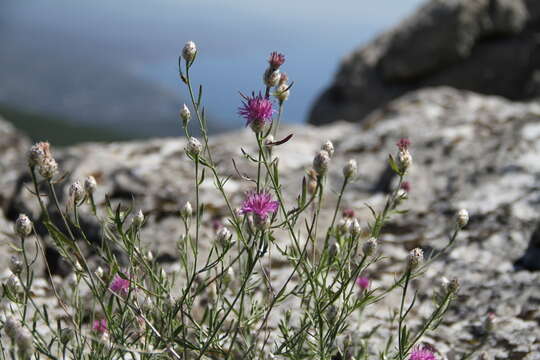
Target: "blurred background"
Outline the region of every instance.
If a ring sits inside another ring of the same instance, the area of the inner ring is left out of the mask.
[[[343,56],[360,46],[410,13],[420,4],[422,0],[365,0],[264,2],[248,0],[223,1],[141,0],[95,0],[86,2],[69,0],[1,0],[0,8],[0,114],[34,138],[50,140],[58,145],[86,141],[101,141],[181,135],[178,113],[185,96],[185,90],[178,82],[177,57],[185,42],[191,40],[196,42],[200,52],[193,74],[195,81],[202,84],[212,132],[220,132],[244,126],[244,122],[236,114],[240,100],[238,90],[246,93],[264,88],[261,79],[269,53],[275,50],[286,54],[287,61],[282,69],[295,84],[285,110],[284,121],[291,123],[304,122],[316,97],[330,82]]]

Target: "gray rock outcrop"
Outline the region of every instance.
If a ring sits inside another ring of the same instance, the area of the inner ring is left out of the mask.
[[[502,96],[515,100],[531,99],[540,95],[540,50],[538,38],[540,31],[540,3],[533,0],[431,0],[400,24],[349,55],[344,59],[332,83],[317,99],[310,113],[309,122],[318,125],[340,120],[356,122],[372,111],[409,91],[425,87],[443,85],[482,93]]]

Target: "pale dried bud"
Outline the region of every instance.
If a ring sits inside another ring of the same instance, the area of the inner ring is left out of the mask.
[[[11,275],[6,282],[5,286],[7,287],[12,294],[17,296],[23,294],[23,289],[22,285],[20,281],[15,275]]]
[[[76,271],[79,272],[83,272],[83,268],[79,261],[76,261],[74,265]]]
[[[23,264],[19,257],[15,255],[14,255],[10,257],[9,266],[9,268],[13,274],[18,275],[22,272],[23,268]]]
[[[220,246],[225,247],[227,246],[231,237],[232,236],[230,231],[225,227],[221,227],[218,231],[216,235],[216,240]]]
[[[50,144],[47,142],[40,142],[33,145],[30,149],[28,156],[28,162],[30,166],[41,165],[44,159],[51,156],[50,149]]]
[[[133,225],[137,227],[140,227],[143,223],[145,218],[143,213],[140,209],[134,217],[133,220]]]
[[[377,249],[378,245],[378,242],[376,238],[372,237],[367,240],[366,241],[363,246],[363,251],[365,256],[370,256],[374,254]]]
[[[313,161],[313,167],[316,172],[321,176],[325,175],[328,169],[330,161],[330,156],[328,152],[324,150],[322,150],[318,152]]]
[[[182,56],[187,63],[189,63],[193,61],[197,52],[197,48],[195,43],[192,41],[188,41],[185,45],[182,51]]]
[[[314,194],[317,188],[318,183],[317,182],[315,179],[310,179],[307,185],[307,189],[310,194]]]
[[[343,173],[344,177],[348,179],[352,179],[356,177],[358,168],[357,169],[357,164],[356,160],[352,159],[348,161],[348,163],[344,166],[343,171]]]
[[[104,273],[104,271],[102,267],[100,266],[94,271],[96,272],[94,272],[97,277],[101,279],[103,279]]]
[[[6,334],[11,340],[15,340],[15,338],[18,332],[18,329],[21,327],[20,322],[13,317],[8,315],[4,324],[4,330]]]
[[[460,210],[459,210],[456,216],[456,222],[459,228],[463,228],[468,224],[469,220],[469,214],[467,210],[466,209],[462,209]]]
[[[402,172],[405,173],[409,168],[412,164],[412,157],[408,149],[403,149],[399,151],[398,158],[399,162],[399,166]]]
[[[455,294],[459,291],[460,285],[459,280],[456,278],[451,279],[453,280],[448,281],[447,285],[446,283],[446,288],[447,292],[451,294]]]
[[[187,201],[181,211],[181,213],[182,217],[187,218],[191,217],[193,213],[192,205],[191,205],[189,201]]]
[[[352,222],[350,227],[350,231],[351,235],[355,238],[359,236],[360,235],[362,230],[360,225],[358,219],[354,218]]]
[[[196,138],[194,137],[190,137],[186,148],[186,152],[192,156],[196,156],[200,154],[202,150],[202,145],[200,141]]]
[[[180,116],[183,122],[183,126],[186,127],[189,122],[191,118],[191,113],[189,109],[185,103],[183,106],[183,107],[180,112]]]
[[[287,100],[290,94],[290,92],[289,85],[284,83],[278,86],[276,90],[276,98],[280,101],[278,102],[282,103]]]
[[[352,223],[351,219],[347,218],[343,218],[338,222],[337,227],[337,229],[339,233],[344,235],[348,233],[352,224]]]
[[[87,194],[90,195],[94,193],[97,187],[97,183],[95,178],[93,176],[89,176],[85,179],[84,184],[84,188]]]
[[[15,223],[14,227],[15,231],[19,236],[24,237],[29,236],[32,231],[33,224],[32,223],[28,217],[24,214],[20,214]]]
[[[268,68],[264,73],[263,77],[263,81],[266,86],[269,87],[274,87],[278,85],[281,76],[280,71],[276,69]]]
[[[15,342],[20,350],[23,349],[27,352],[32,353],[33,345],[33,339],[31,334],[29,330],[21,326],[17,330],[15,338]]]
[[[329,140],[327,140],[323,145],[321,148],[321,150],[323,150],[327,152],[330,157],[332,157],[334,153],[334,148],[333,143]]]
[[[54,158],[50,157],[45,157],[42,162],[39,168],[39,172],[41,176],[48,180],[52,179],[57,173],[58,171],[58,165]]]
[[[70,185],[69,190],[69,197],[76,203],[78,203],[84,198],[85,192],[82,185],[81,185],[80,181],[76,181]]]
[[[422,249],[418,248],[413,248],[415,249],[411,250],[408,256],[408,266],[410,270],[414,269],[422,262],[424,258]]]

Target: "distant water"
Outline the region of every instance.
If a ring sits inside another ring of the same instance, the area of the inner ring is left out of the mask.
[[[275,50],[285,53],[287,60],[283,69],[295,83],[285,109],[284,122],[304,122],[315,97],[330,81],[342,57],[383,30],[395,24],[418,6],[421,0],[347,0],[325,1],[301,0],[284,1],[228,0],[96,0],[88,1],[58,0],[2,0],[0,4],[0,103],[42,113],[56,115],[74,122],[111,127],[132,135],[173,135],[179,133],[178,110],[186,94],[179,84],[177,69],[177,55],[187,39],[195,41],[201,51],[193,71],[195,82],[203,84],[208,113],[211,117],[214,131],[240,127],[243,123],[236,114],[239,99],[238,90],[247,93],[262,88],[261,76],[269,53]]]

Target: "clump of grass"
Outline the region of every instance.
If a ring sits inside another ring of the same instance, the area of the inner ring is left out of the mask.
[[[25,215],[20,216],[15,228],[20,244],[10,266],[13,275],[3,287],[3,293],[10,301],[3,311],[2,326],[9,340],[0,343],[4,358],[138,359],[367,359],[376,354],[379,359],[435,359],[435,349],[420,344],[423,335],[437,328],[459,288],[458,280],[449,281],[436,291],[432,313],[418,325],[407,326],[408,316],[419,300],[410,288],[411,281],[423,275],[429,264],[452,247],[460,229],[467,225],[468,215],[465,210],[460,211],[446,247],[425,260],[421,248],[412,250],[392,283],[375,287],[368,275],[371,268],[385,257],[378,247],[381,232],[389,219],[400,214],[411,186],[406,180],[408,169],[413,166],[410,140],[402,139],[397,142],[397,156],[389,156],[389,163],[399,180],[381,209],[370,208],[374,220],[363,225],[349,210],[342,213],[342,197],[356,177],[359,166],[353,158],[345,165],[337,202],[330,215],[330,225],[324,229],[320,226],[326,194],[332,188],[327,179],[335,150],[331,142],[325,142],[314,158],[312,168],[300,182],[301,190],[291,206],[283,191],[279,163],[273,156],[273,148],[291,140],[291,135],[280,138],[279,121],[292,86],[280,69],[286,60],[282,54],[272,53],[263,77],[265,88],[244,97],[239,113],[251,128],[257,144],[255,153],[244,152],[243,159],[256,167],[256,176],[238,175],[252,187],[241,203],[235,204],[225,189],[228,177],[222,175],[213,158],[208,135],[201,87],[193,91],[192,73],[198,52],[194,43],[188,42],[179,58],[180,78],[186,87],[191,103],[183,107],[180,114],[187,139],[186,153],[194,172],[194,204],[186,203],[178,218],[185,230],[178,241],[180,277],[169,277],[141,245],[141,229],[145,224],[145,214],[106,202],[104,209],[97,209],[94,197],[97,182],[91,177],[71,184],[67,203],[60,204],[55,189],[63,178],[48,143],[37,143],[29,150],[28,163],[33,182],[32,190],[41,208],[42,221],[62,258],[73,267],[73,275],[65,285],[53,281],[50,269],[46,272],[63,316],[53,320],[48,308],[36,303],[32,294],[36,258],[44,256],[43,241],[35,231],[32,221]],[[400,293],[401,300],[392,320],[395,332],[381,349],[373,348],[367,335],[360,341],[352,341],[351,314],[369,314],[370,309],[392,292]],[[226,204],[228,215],[213,239],[202,238],[205,206],[200,197],[202,180],[212,176],[216,188]],[[102,226],[103,240],[99,245],[89,241],[80,222],[79,209],[87,206]],[[270,279],[270,248],[288,265],[288,275],[279,283]],[[85,242],[106,266],[100,267],[89,261],[80,244]],[[200,127],[200,139],[191,136],[188,126],[193,117]],[[61,221],[55,222],[44,202],[45,198],[59,212]],[[201,251],[201,242],[210,243],[210,250],[204,255]],[[25,244],[34,242],[36,253],[29,253]],[[120,253],[130,260],[123,266],[118,259]],[[270,318],[278,319],[277,328],[270,328]],[[277,235],[287,238],[286,246],[276,240]]]

